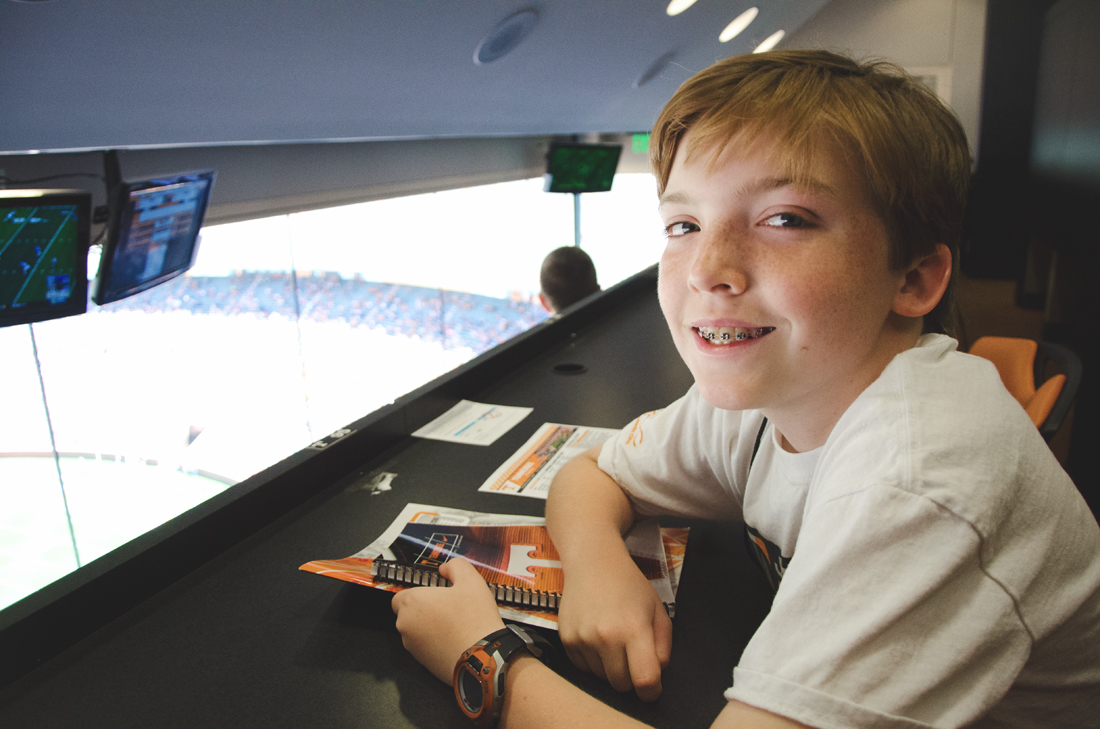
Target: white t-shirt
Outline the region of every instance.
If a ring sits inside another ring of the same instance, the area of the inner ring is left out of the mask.
[[[1084,501],[1018,403],[1006,392],[992,363],[956,351],[956,341],[943,335],[924,335],[915,348],[898,355],[871,386],[847,409],[822,448],[798,455],[782,451],[769,424],[750,471],[749,465],[763,418],[757,411],[722,411],[707,404],[695,387],[669,408],[644,415],[604,446],[598,465],[625,489],[639,514],[669,514],[743,521],[772,553],[773,571],[781,579],[771,610],[744,651],[726,696],[819,727],[959,727],[1083,727],[1100,725],[1100,529]]]

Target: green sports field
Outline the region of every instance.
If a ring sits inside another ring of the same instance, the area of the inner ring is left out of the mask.
[[[40,302],[63,303],[71,293],[77,241],[76,206],[62,205],[58,206],[30,206],[0,210],[0,309]]]

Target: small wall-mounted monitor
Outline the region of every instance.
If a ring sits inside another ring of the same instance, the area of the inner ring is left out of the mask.
[[[621,152],[621,145],[606,145],[557,142],[551,144],[547,157],[547,170],[544,176],[544,191],[549,192],[578,193],[610,191]]]
[[[122,183],[113,193],[108,233],[92,293],[92,301],[101,305],[134,295],[182,274],[193,265],[197,252],[199,235],[215,176],[213,169]]]
[[[87,304],[87,265],[91,211],[91,193],[79,190],[22,189],[18,190],[0,190],[0,327],[58,318],[85,313]]]

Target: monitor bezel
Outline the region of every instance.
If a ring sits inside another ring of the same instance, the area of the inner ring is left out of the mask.
[[[100,306],[133,296],[182,275],[194,265],[202,228],[216,176],[216,171],[212,169],[195,170],[152,176],[120,183],[111,194],[108,234],[103,246],[98,271],[92,286],[91,301]],[[176,268],[130,287],[114,290],[108,287],[116,253],[119,247],[122,224],[131,193],[182,182],[189,178],[206,177],[209,183],[199,207],[198,221],[191,244],[191,252],[188,264],[181,268]]]
[[[90,243],[92,196],[89,191],[76,189],[0,189],[0,206],[6,207],[21,206],[24,201],[33,200],[40,205],[75,205],[77,209],[77,234],[72,287],[69,299],[63,304],[51,304],[47,302],[38,302],[13,309],[0,309],[0,327],[34,323],[83,314],[87,311],[88,287],[88,254]]]

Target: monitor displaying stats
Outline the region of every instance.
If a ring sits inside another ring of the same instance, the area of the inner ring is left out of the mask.
[[[77,190],[26,190],[0,190],[0,326],[29,323],[85,313],[87,298],[87,263],[91,210],[91,193]]]
[[[197,241],[215,176],[213,169],[125,183],[119,186],[112,201],[112,215],[109,232],[92,292],[92,300],[100,305],[133,295],[180,275],[192,266],[197,252]]]

